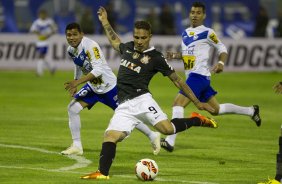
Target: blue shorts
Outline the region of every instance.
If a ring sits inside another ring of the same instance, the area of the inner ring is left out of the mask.
[[[208,76],[204,76],[199,74],[194,73],[190,73],[188,79],[187,77],[186,83],[191,89],[197,98],[202,102],[206,102],[213,96],[217,94],[217,92],[211,87],[210,83],[210,79]],[[178,92],[183,95],[186,96],[184,92],[181,90]]]
[[[41,54],[41,55],[45,55],[47,53],[48,49],[48,47],[46,46],[42,47],[38,47],[36,48],[37,52]]]
[[[80,100],[90,105],[86,108],[90,109],[98,102],[100,102],[108,106],[114,110],[116,109],[118,105],[117,96],[117,88],[116,86],[111,90],[108,92],[104,94],[98,94],[93,91],[89,85],[90,84],[85,84],[76,94],[74,97],[75,99]]]

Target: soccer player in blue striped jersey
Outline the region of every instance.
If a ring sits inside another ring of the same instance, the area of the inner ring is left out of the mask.
[[[216,110],[212,115],[235,114],[250,116],[257,126],[261,126],[261,119],[259,115],[259,106],[255,105],[248,107],[244,107],[229,103],[219,104],[215,96],[217,93],[210,84],[210,79],[211,73],[219,73],[223,71],[224,63],[228,56],[226,47],[218,38],[213,29],[204,26],[203,22],[206,16],[205,11],[205,5],[200,2],[194,2],[191,8],[189,16],[190,19],[191,27],[187,28],[182,34],[182,42],[181,44],[182,52],[180,53],[167,52],[167,59],[183,59],[185,74],[187,79],[186,82],[196,96],[201,102],[205,102],[211,105]],[[173,108],[172,118],[184,118],[184,108],[191,102],[181,90],[177,95],[174,101]],[[174,149],[176,134],[167,136],[165,139],[161,139],[161,145],[166,151],[172,152]],[[209,52],[212,47],[216,49],[218,53],[218,62],[211,70],[208,64],[209,58]]]
[[[51,62],[46,60],[46,56],[48,52],[48,40],[51,36],[57,32],[57,27],[55,23],[52,19],[48,17],[46,10],[41,9],[38,14],[38,18],[34,21],[30,29],[30,32],[36,34],[37,36],[36,48],[38,53],[39,53],[39,58],[37,62],[37,66],[36,71],[37,76],[42,76],[44,71],[45,65],[52,75],[54,73],[56,69],[54,63]]]

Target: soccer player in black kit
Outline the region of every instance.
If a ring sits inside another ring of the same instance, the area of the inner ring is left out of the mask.
[[[194,117],[168,120],[167,115],[163,112],[150,93],[148,87],[150,81],[157,72],[161,72],[164,76],[168,76],[171,81],[180,89],[184,91],[187,96],[195,105],[200,110],[206,110],[210,112],[215,111],[208,104],[200,102],[195,96],[191,90],[182,79],[178,76],[174,70],[166,61],[162,54],[149,45],[152,34],[150,24],[145,21],[139,21],[135,22],[133,37],[134,41],[123,44],[109,23],[107,17],[107,11],[101,6],[98,11],[98,17],[113,48],[121,54],[121,62],[117,77],[118,97],[119,105],[116,110],[104,135],[104,140],[100,154],[99,167],[97,171],[80,177],[83,179],[92,179],[105,180],[109,179],[109,171],[115,156],[117,143],[121,141],[130,134],[137,124],[141,122],[149,123],[156,129],[163,134],[168,135],[183,131],[193,126],[199,126],[217,128],[217,123],[213,120],[201,115]]]

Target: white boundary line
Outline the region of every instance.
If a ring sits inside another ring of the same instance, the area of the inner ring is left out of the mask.
[[[89,160],[82,156],[71,155],[69,156],[65,156],[73,160],[77,160],[75,161],[78,162],[71,166],[59,168],[60,169],[52,169],[50,170],[67,171],[72,170],[80,168],[86,167],[92,163],[93,162]],[[23,149],[28,150],[41,152],[42,153],[53,154],[62,155],[57,152],[47,150],[39,148],[29,147],[18,145],[12,145],[0,144],[0,147],[12,148],[19,149]]]
[[[58,169],[54,169],[34,168],[28,167],[10,166],[6,166],[0,165],[0,168],[17,169],[21,169],[38,170],[50,172],[57,172],[74,173],[81,174],[81,172],[70,171],[72,170],[80,168],[86,167],[92,163],[93,162],[89,160],[82,156],[77,156],[74,155],[70,156],[65,156],[73,160],[77,160],[75,161],[78,162],[73,165],[66,167],[62,167]],[[17,149],[22,149],[40,152],[42,153],[51,154],[62,155],[57,152],[51,151],[44,149],[32,147],[23,146],[19,145],[11,145],[1,144],[0,142],[0,147],[12,148]],[[182,183],[201,184],[217,184],[219,183],[203,182],[195,181],[177,180],[173,180],[163,179],[159,177],[156,180],[156,181],[161,182],[165,182]],[[136,178],[131,175],[113,175],[113,177],[130,178]]]

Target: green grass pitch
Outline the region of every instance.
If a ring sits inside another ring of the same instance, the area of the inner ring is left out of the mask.
[[[155,183],[181,183],[204,184],[253,184],[265,180],[269,176],[274,178],[276,171],[276,155],[279,149],[278,140],[280,133],[280,127],[282,123],[282,96],[274,93],[272,87],[276,82],[281,81],[282,77],[281,73],[223,73],[212,77],[212,85],[218,91],[217,100],[222,103],[228,102],[244,106],[259,104],[263,122],[260,128],[256,127],[248,116],[229,115],[214,117],[219,123],[219,129],[200,128],[193,128],[178,135],[174,153],[169,153],[162,149],[158,156],[153,155],[149,141],[146,137],[136,130],[123,142],[118,144],[116,157],[111,169],[109,181],[87,181],[79,179],[79,176],[96,170],[104,131],[113,113],[111,109],[98,103],[91,111],[83,110],[81,114],[82,126],[82,139],[85,153],[83,158],[71,158],[58,154],[72,143],[68,127],[67,106],[71,98],[64,89],[64,82],[73,79],[73,71],[58,71],[53,77],[46,73],[44,77],[38,78],[32,71],[0,71],[0,78],[1,82],[0,102],[0,183],[7,184],[36,184],[40,183],[61,184],[83,184],[96,182],[117,184],[130,183],[143,183],[135,178],[134,169],[135,163],[141,158],[150,158],[155,160],[159,167],[159,174]],[[166,113],[171,117],[171,106],[177,90],[169,80],[158,74],[151,83],[150,88],[155,99]],[[196,110],[191,103],[185,110],[187,115]],[[93,163],[87,164],[86,160]],[[209,115],[202,111],[202,114]]]

